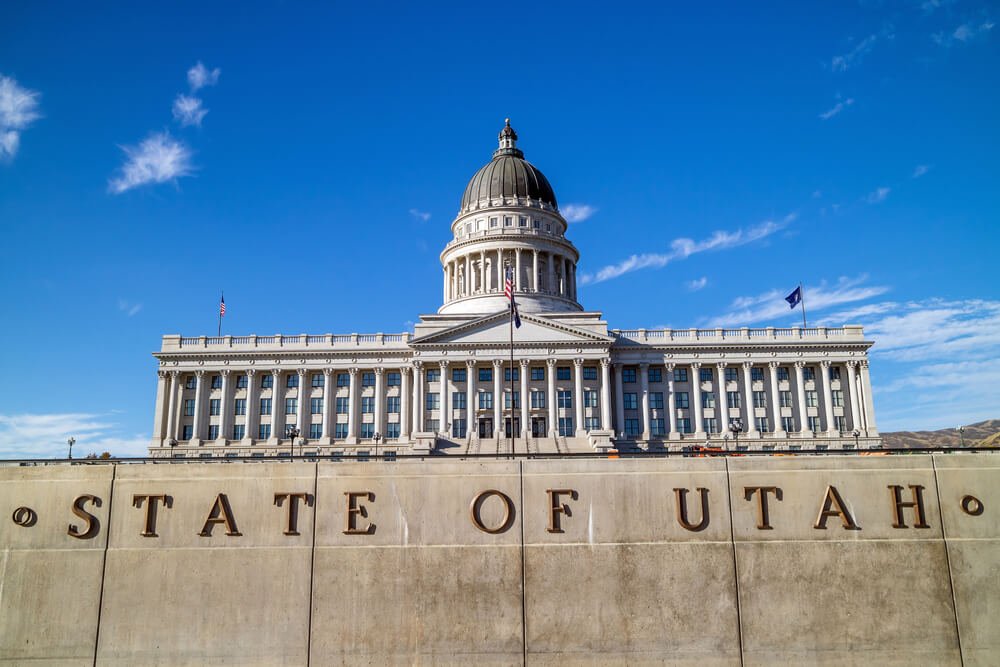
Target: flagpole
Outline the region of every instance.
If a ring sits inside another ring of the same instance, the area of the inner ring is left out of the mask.
[[[511,424],[511,431],[510,453],[513,458],[516,437],[514,419],[515,410],[514,393],[514,349],[513,345],[514,313],[513,296],[509,305],[510,359],[510,385],[511,407],[511,414],[510,418]]]
[[[220,289],[220,301],[218,323],[218,329],[217,336],[221,337],[222,312],[221,305],[224,301],[224,292]]]
[[[807,328],[806,312],[805,307],[804,291],[803,290],[801,280],[799,284],[800,302],[802,312],[803,322],[803,329]]]

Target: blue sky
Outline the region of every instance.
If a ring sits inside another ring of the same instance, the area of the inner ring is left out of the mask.
[[[511,116],[527,158],[545,172],[572,224],[568,235],[581,251],[581,301],[618,328],[793,325],[800,320],[780,299],[802,280],[811,324],[862,323],[877,342],[871,357],[877,414],[883,430],[941,428],[1000,416],[1000,284],[995,275],[998,244],[998,14],[996,5],[971,0],[907,2],[631,5],[610,12],[606,3],[409,4],[365,3],[342,5],[169,3],[94,7],[71,3],[8,3],[0,12],[0,216],[5,249],[0,274],[4,325],[0,329],[0,455],[63,455],[67,435],[76,435],[79,449],[141,454],[151,427],[156,380],[153,352],[164,333],[214,334],[220,288],[227,294],[226,333],[400,332],[440,305],[440,252],[467,180],[489,158],[504,117]]]

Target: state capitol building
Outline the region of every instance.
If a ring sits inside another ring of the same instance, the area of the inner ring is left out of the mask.
[[[466,186],[449,242],[442,251],[442,304],[436,314],[421,315],[413,333],[192,337],[165,335],[156,356],[159,368],[151,457],[266,457],[368,452],[446,454],[530,452],[676,451],[692,445],[759,450],[833,449],[878,446],[867,353],[873,342],[865,339],[861,327],[611,330],[599,312],[585,310],[578,300],[576,275],[579,253],[566,235],[567,227],[548,179],[517,148],[517,135],[508,122],[499,135],[499,147]],[[513,356],[504,276],[510,267],[522,326],[513,330]]]

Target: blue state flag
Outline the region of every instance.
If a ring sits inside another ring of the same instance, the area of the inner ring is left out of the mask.
[[[513,314],[515,328],[520,328],[521,322],[519,315],[518,309],[516,303],[512,297],[511,302],[511,306]]]
[[[800,285],[791,293],[784,298],[789,304],[791,309],[794,309],[802,300],[802,289]]]

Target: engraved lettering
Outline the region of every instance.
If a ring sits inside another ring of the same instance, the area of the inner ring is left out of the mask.
[[[965,495],[961,501],[961,509],[967,514],[971,516],[979,516],[984,513],[984,503],[976,497],[971,495]]]
[[[70,524],[67,531],[70,536],[79,539],[90,539],[96,536],[100,530],[100,523],[97,517],[89,513],[84,509],[84,505],[88,502],[92,503],[95,507],[99,507],[103,504],[100,498],[90,494],[85,494],[76,498],[72,507],[73,514],[87,522],[82,532],[76,525]]]
[[[686,529],[693,532],[700,532],[708,527],[710,519],[708,500],[709,489],[698,487],[697,490],[700,494],[701,506],[701,519],[699,523],[694,524],[689,521],[686,500],[687,488],[674,488],[676,499],[676,517],[679,524]]]
[[[37,513],[31,508],[23,506],[15,509],[12,515],[13,522],[18,525],[24,527],[33,527],[37,521]]]
[[[140,535],[144,537],[157,537],[156,528],[158,509],[158,503],[162,503],[164,507],[168,509],[172,507],[173,497],[165,494],[155,495],[145,495],[135,494],[133,497],[133,507],[140,508],[145,500],[147,503],[146,508],[144,529]]]
[[[821,509],[814,526],[815,529],[827,529],[826,523],[828,518],[834,516],[840,516],[844,529],[849,530],[861,530],[848,510],[845,503],[835,486],[829,485],[827,488]],[[834,505],[837,509],[831,509]]]
[[[572,512],[569,506],[560,501],[560,495],[568,495],[573,500],[578,500],[578,494],[576,490],[570,489],[547,489],[546,491],[549,497],[549,521],[547,532],[552,533],[563,533],[560,514],[564,514],[568,517],[572,517]]]
[[[504,532],[509,529],[513,522],[515,513],[514,503],[507,495],[496,489],[490,489],[482,492],[474,497],[470,505],[470,513],[471,519],[475,526],[482,531],[491,534],[498,534]],[[504,512],[503,517],[499,524],[493,527],[488,527],[483,523],[481,515],[481,508],[486,499],[492,496],[496,496],[502,500],[504,507]]]
[[[930,528],[926,521],[922,492],[924,488],[922,485],[909,485],[913,500],[910,502],[902,502],[902,493],[903,487],[898,485],[889,485],[888,488],[892,491],[894,515],[893,528],[907,528],[903,514],[903,509],[909,507],[915,509],[915,514],[916,522],[913,528]]]
[[[225,524],[227,536],[241,536],[242,534],[238,529],[233,513],[226,494],[219,493],[211,509],[208,517],[199,535],[205,537],[211,537],[214,525],[221,523]]]
[[[347,509],[346,520],[344,534],[355,535],[370,535],[375,533],[376,525],[370,522],[363,528],[357,526],[357,517],[368,518],[368,512],[366,506],[358,503],[357,501],[362,498],[370,502],[374,502],[375,498],[375,493],[368,491],[349,491],[343,493],[346,497]]]
[[[290,536],[296,536],[300,534],[297,528],[299,501],[303,501],[307,506],[313,506],[313,498],[311,494],[302,492],[296,493],[274,493],[274,502],[275,506],[281,506],[282,502],[287,501],[286,526],[284,534]]]
[[[773,493],[776,500],[780,502],[783,498],[783,493],[781,487],[771,486],[753,486],[744,488],[745,500],[750,501],[756,493],[758,499],[757,506],[757,529],[762,530],[772,530],[773,526],[770,525],[769,518],[768,493]]]

